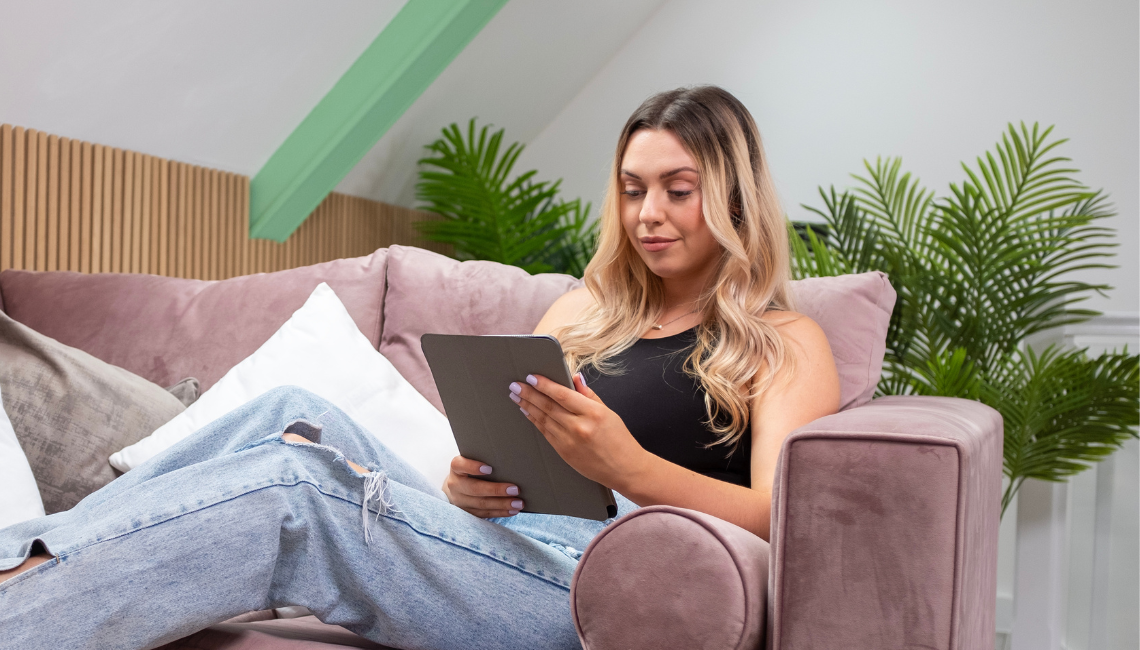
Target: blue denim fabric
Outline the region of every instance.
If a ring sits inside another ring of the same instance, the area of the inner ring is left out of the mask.
[[[481,520],[449,504],[441,492],[330,403],[300,389],[289,387],[275,390],[230,413],[83,500],[74,509],[0,529],[0,570],[20,565],[38,541],[56,558],[0,584],[0,648],[152,648],[246,611],[293,605],[305,605],[325,622],[340,625],[377,642],[402,648],[579,648],[569,613],[568,586],[580,552],[608,522],[524,513],[504,520]],[[287,443],[280,435],[288,429],[318,444]],[[348,467],[345,457],[373,471],[363,476]],[[619,516],[637,507],[619,499]]]

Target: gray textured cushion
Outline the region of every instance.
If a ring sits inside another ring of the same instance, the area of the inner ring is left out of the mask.
[[[179,399],[162,388],[124,369],[109,365],[82,351],[66,346],[27,327],[0,313],[0,384],[4,397],[3,403],[30,464],[48,514],[69,509],[87,495],[113,480],[118,474],[107,462],[110,454],[150,434],[185,408]]]
[[[189,407],[199,398],[201,393],[199,380],[193,377],[188,377],[171,386],[167,387],[165,390],[175,396],[185,407]]]

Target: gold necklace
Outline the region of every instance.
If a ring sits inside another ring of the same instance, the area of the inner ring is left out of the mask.
[[[678,320],[686,316],[697,312],[696,307],[694,309],[679,316],[664,324],[654,324],[650,327],[655,330],[661,330],[665,327]]]

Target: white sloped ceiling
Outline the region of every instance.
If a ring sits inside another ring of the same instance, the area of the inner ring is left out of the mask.
[[[0,0],[0,122],[249,175],[253,175],[403,6],[406,0],[165,0],[158,2],[146,0]]]

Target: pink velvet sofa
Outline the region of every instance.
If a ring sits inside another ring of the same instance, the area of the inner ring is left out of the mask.
[[[802,281],[793,287],[798,309],[818,321],[829,338],[841,377],[843,410],[793,432],[783,447],[774,490],[771,544],[716,517],[672,507],[644,508],[613,524],[588,547],[574,579],[569,605],[584,646],[592,650],[615,648],[896,648],[967,649],[993,647],[996,556],[1002,453],[1002,423],[995,411],[975,402],[943,398],[899,397],[871,400],[880,373],[886,329],[896,294],[881,273]],[[205,392],[232,366],[259,348],[323,280],[335,290],[364,334],[435,406],[442,408],[418,342],[427,331],[476,334],[529,332],[556,297],[579,285],[576,279],[554,274],[531,276],[517,269],[487,262],[459,262],[416,248],[394,246],[367,256],[285,271],[210,282],[139,275],[0,272],[0,309],[36,330],[163,386],[196,376]],[[285,619],[268,610],[227,621],[166,646],[170,648],[320,648],[380,646],[309,616]]]

